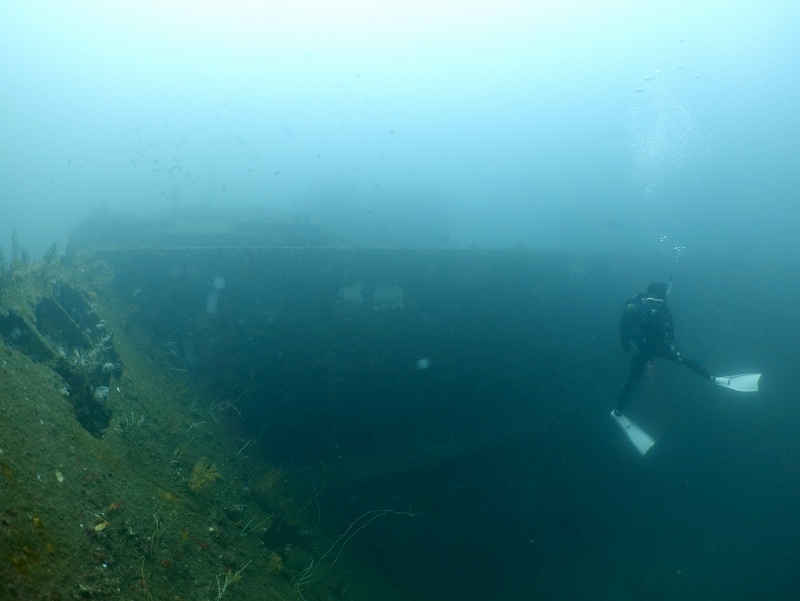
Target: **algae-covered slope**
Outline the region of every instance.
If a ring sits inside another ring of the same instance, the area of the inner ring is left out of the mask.
[[[231,433],[239,416],[234,402],[243,391],[197,391],[185,370],[164,360],[164,349],[150,349],[147,333],[129,326],[133,307],[114,295],[114,272],[90,254],[32,264],[17,264],[0,299],[0,526],[0,598],[35,600],[72,599],[351,599],[366,583],[346,583],[346,557],[333,566],[319,533],[316,514],[307,509],[315,491],[296,488],[282,469],[251,460],[247,447],[256,441],[235,438]]]

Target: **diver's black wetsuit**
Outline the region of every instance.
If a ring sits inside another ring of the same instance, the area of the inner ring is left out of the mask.
[[[639,383],[648,364],[657,356],[686,366],[693,372],[712,382],[714,377],[697,362],[677,350],[673,342],[674,323],[665,300],[648,298],[648,293],[641,293],[631,298],[627,303],[620,320],[621,343],[624,351],[632,353],[628,380],[618,398],[616,413],[621,414],[628,399]]]

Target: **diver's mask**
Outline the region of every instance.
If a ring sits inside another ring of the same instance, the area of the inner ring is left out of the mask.
[[[670,276],[669,283],[665,284],[660,282],[654,282],[649,285],[645,294],[644,301],[645,304],[653,313],[666,306],[666,299],[672,287],[672,276]]]
[[[653,297],[647,297],[644,298],[645,305],[650,311],[654,313],[666,306],[666,300],[661,298]]]
[[[657,306],[664,306],[662,305],[666,303],[666,300],[661,298],[655,297],[649,297],[649,296],[644,298],[644,301],[649,304],[651,304]]]

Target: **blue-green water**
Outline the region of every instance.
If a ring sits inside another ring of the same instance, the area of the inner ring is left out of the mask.
[[[794,599],[797,587],[798,446],[795,395],[797,301],[798,82],[797,10],[792,2],[681,2],[651,7],[622,2],[544,7],[534,3],[322,3],[173,2],[65,3],[36,0],[1,9],[0,25],[0,236],[9,241],[13,228],[36,257],[54,241],[62,246],[82,217],[157,212],[167,225],[209,209],[329,227],[330,239],[347,248],[428,248],[434,255],[337,253],[334,260],[292,251],[267,260],[256,254],[191,255],[117,268],[141,295],[156,344],[179,331],[182,357],[212,389],[250,392],[245,439],[260,436],[258,450],[318,491],[324,528],[340,533],[362,512],[386,508],[415,514],[382,516],[353,539],[347,551],[416,599],[753,599]],[[763,371],[762,391],[747,397],[708,384],[672,364],[654,364],[629,403],[628,414],[656,439],[656,446],[641,459],[608,416],[628,368],[615,332],[621,304],[648,283],[672,275],[678,346],[715,374]],[[226,231],[225,245],[250,244],[241,230]],[[393,307],[395,285],[404,291],[403,307]],[[95,239],[115,243],[110,228]]]
[[[677,2],[655,5],[618,1],[597,5],[573,2],[551,7],[509,0],[498,2],[375,3],[347,0],[333,5],[309,0],[290,4],[245,2],[120,2],[104,7],[88,0],[67,3],[39,0],[4,8],[0,26],[0,114],[0,159],[3,165],[1,219],[8,237],[15,226],[36,257],[55,240],[62,244],[77,221],[91,211],[136,212],[173,208],[190,211],[199,206],[251,208],[326,221],[359,245],[527,247],[569,250],[622,250],[653,253],[663,244],[697,254],[743,250],[755,254],[798,252],[792,217],[798,188],[795,165],[800,130],[794,106],[798,83],[797,15],[792,2]]]

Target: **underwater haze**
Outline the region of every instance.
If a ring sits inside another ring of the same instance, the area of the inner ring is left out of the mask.
[[[56,240],[61,245],[80,218],[94,211],[135,212],[202,207],[248,207],[303,216],[331,225],[356,244],[376,246],[512,247],[577,250],[657,251],[664,247],[694,253],[737,251],[765,254],[799,250],[795,232],[798,135],[798,15],[794,2],[552,2],[508,0],[369,2],[363,0],[278,2],[219,1],[115,2],[33,0],[5,4],[0,13],[0,195],[0,232],[7,240],[13,227],[35,256]]]
[[[800,18],[796,1],[746,1],[432,0],[24,1],[0,7],[0,248],[17,239],[36,257],[56,243],[103,240],[84,256],[48,254],[39,264],[0,260],[2,343],[16,353],[25,320],[49,325],[32,306],[56,307],[68,294],[56,274],[68,268],[85,303],[118,315],[116,332],[136,339],[143,371],[167,369],[187,378],[190,409],[165,394],[157,409],[193,429],[206,410],[227,412],[238,452],[228,465],[280,465],[288,482],[310,491],[301,510],[317,529],[297,531],[279,548],[312,551],[335,532],[357,566],[337,584],[302,588],[315,570],[287,563],[298,599],[356,598],[343,582],[360,582],[383,601],[428,600],[795,601],[799,589],[800,447],[797,383],[800,276],[798,257]],[[745,394],[708,383],[666,360],[649,365],[625,412],[658,442],[641,457],[609,416],[629,370],[617,328],[625,301],[654,281],[670,282],[677,346],[716,375],[763,373],[759,394]],[[152,448],[168,449],[168,429],[149,420]],[[243,584],[230,599],[273,594]],[[103,571],[111,578],[130,566],[145,581],[144,562]],[[237,479],[231,494],[250,495],[248,481]],[[112,332],[94,315],[88,333]],[[91,432],[101,442],[112,416]],[[34,281],[24,298],[19,290],[23,275]],[[120,387],[103,371],[113,401]]]

